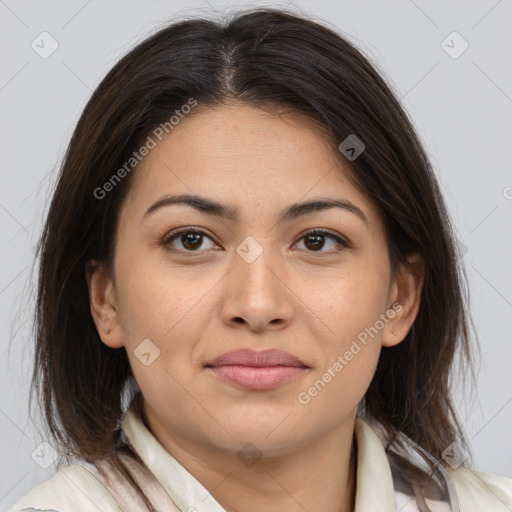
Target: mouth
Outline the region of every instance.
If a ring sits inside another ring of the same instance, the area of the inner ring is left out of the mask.
[[[241,350],[225,354],[212,361],[205,364],[205,369],[211,371],[214,376],[236,387],[251,390],[265,390],[274,388],[306,372],[310,368],[296,357],[286,352],[275,350],[268,350],[257,352],[250,350]]]

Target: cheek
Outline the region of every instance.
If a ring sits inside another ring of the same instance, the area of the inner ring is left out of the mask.
[[[358,261],[355,257],[350,263],[335,272],[331,269],[328,273],[318,274],[313,278],[304,277],[300,283],[300,298],[305,307],[304,313],[306,317],[317,318],[318,334],[324,335],[320,338],[337,350],[367,328],[373,326],[387,307],[388,291],[388,281],[382,277],[387,275],[386,270],[371,262]]]
[[[188,269],[172,268],[169,264],[162,266],[153,261],[152,264],[132,265],[118,281],[124,285],[119,289],[120,310],[127,328],[125,330],[125,345],[134,377],[146,398],[151,401],[157,410],[170,396],[179,410],[192,408],[183,389],[193,389],[196,366],[201,359],[200,354],[201,341],[207,328],[206,323],[212,315],[212,293],[219,278],[203,272],[202,276],[195,275]]]
[[[141,257],[139,265],[131,261],[123,267],[121,261],[119,266],[118,313],[126,322],[132,343],[140,338],[154,337],[167,346],[169,339],[178,336],[182,339],[192,337],[200,327],[200,320],[206,316],[204,310],[204,300],[217,280],[207,272],[200,275],[185,268],[174,267],[165,262],[161,263],[155,258]]]
[[[381,316],[386,312],[387,283],[377,267],[355,265],[346,269],[335,278],[323,281],[324,285],[322,294],[318,294],[318,288],[312,289],[305,285],[303,289],[304,302],[315,313],[316,335],[322,355],[314,372],[304,385],[308,387],[301,390],[305,392],[303,403],[307,402],[328,404],[335,415],[357,405],[371,382],[380,355],[382,330],[385,324]]]
[[[314,372],[305,382],[297,401],[305,407],[309,414],[313,416],[318,413],[324,416],[328,424],[335,424],[343,419],[349,411],[355,408],[363,397],[371,382],[379,359],[383,324],[380,318],[383,303],[381,294],[359,287],[345,289],[347,294],[337,294],[331,304],[323,310],[322,320],[328,327],[329,336],[324,336],[325,329],[319,330],[318,335],[323,336],[318,346],[322,353]]]
[[[359,353],[353,355],[350,362],[343,353],[333,359],[325,368],[320,369],[317,375],[313,376],[300,391],[297,397],[298,405],[305,422],[316,422],[318,418],[322,418],[322,429],[328,429],[337,425],[356,409],[359,403],[363,398],[373,378],[374,370],[378,360],[379,350],[374,347],[362,347]]]

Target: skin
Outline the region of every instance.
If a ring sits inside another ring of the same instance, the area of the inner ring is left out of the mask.
[[[294,511],[346,512],[354,510],[356,480],[355,475],[354,424],[357,407],[374,375],[381,347],[397,345],[404,339],[418,312],[424,267],[418,255],[409,255],[414,274],[403,269],[392,279],[384,227],[376,207],[351,183],[349,163],[340,164],[325,133],[310,119],[295,113],[277,116],[251,106],[233,103],[213,109],[204,109],[186,117],[141,162],[119,214],[112,273],[93,261],[87,268],[91,312],[102,340],[108,347],[126,349],[135,378],[144,396],[144,421],[161,444],[204,485],[227,511]],[[204,368],[205,362],[229,351],[245,348],[277,348],[293,354],[310,367],[299,376],[270,390],[250,391],[229,385]],[[307,405],[298,402],[298,394],[308,390],[351,345],[352,341],[398,301],[401,308],[368,343]],[[185,205],[165,206],[144,217],[146,210],[163,196],[178,194],[198,194],[239,209],[238,222],[214,217]],[[352,212],[339,208],[320,210],[281,224],[277,223],[278,212],[294,203],[320,197],[348,199],[365,213],[367,224]],[[202,244],[184,245],[179,236],[165,248],[159,242],[169,232],[189,225],[207,232]],[[148,338],[160,349],[160,355],[147,367],[133,354],[139,343]],[[250,264],[238,255],[235,249],[250,235],[264,251]],[[351,242],[346,248],[326,235],[316,247],[304,234],[322,227]],[[236,455],[248,441],[255,445],[263,458],[249,468]]]

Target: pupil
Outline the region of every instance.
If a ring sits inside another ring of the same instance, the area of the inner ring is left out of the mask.
[[[323,246],[323,236],[321,235],[311,235],[307,237],[307,241],[309,241],[314,240],[314,242],[312,248],[315,249],[322,248]],[[306,241],[306,245],[309,249],[310,248],[308,244]]]
[[[193,233],[189,233],[187,234],[182,236],[182,242],[184,246],[184,247],[193,249],[196,248],[201,245],[201,243],[197,244],[197,242],[201,240],[200,239],[202,235],[201,234]],[[191,247],[187,247],[187,245],[191,245]]]

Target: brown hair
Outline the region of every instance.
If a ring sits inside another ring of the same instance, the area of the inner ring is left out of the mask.
[[[118,453],[131,451],[122,441],[119,425],[124,409],[123,392],[132,375],[125,349],[111,349],[101,341],[91,316],[84,268],[92,258],[111,267],[118,213],[137,166],[100,199],[97,192],[132,156],[147,135],[193,97],[200,106],[217,106],[233,100],[260,107],[279,106],[308,115],[323,124],[335,147],[353,133],[367,146],[358,158],[349,162],[339,150],[338,157],[352,168],[357,185],[375,202],[384,220],[393,272],[399,264],[407,266],[406,255],[417,251],[426,263],[419,313],[405,340],[392,348],[384,347],[373,379],[364,399],[364,414],[381,424],[394,444],[400,444],[397,435],[402,433],[439,459],[447,446],[456,441],[470,453],[450,395],[452,368],[456,351],[460,351],[461,374],[466,362],[472,371],[467,300],[463,285],[466,278],[459,257],[452,228],[433,170],[409,119],[389,86],[364,54],[329,26],[293,13],[275,9],[258,9],[236,13],[223,23],[201,18],[182,20],[166,26],[135,47],[114,66],[93,93],[80,118],[67,150],[39,244],[40,260],[36,316],[36,350],[31,395],[36,391],[43,407],[49,431],[64,453],[90,461],[111,460],[127,477]]]

